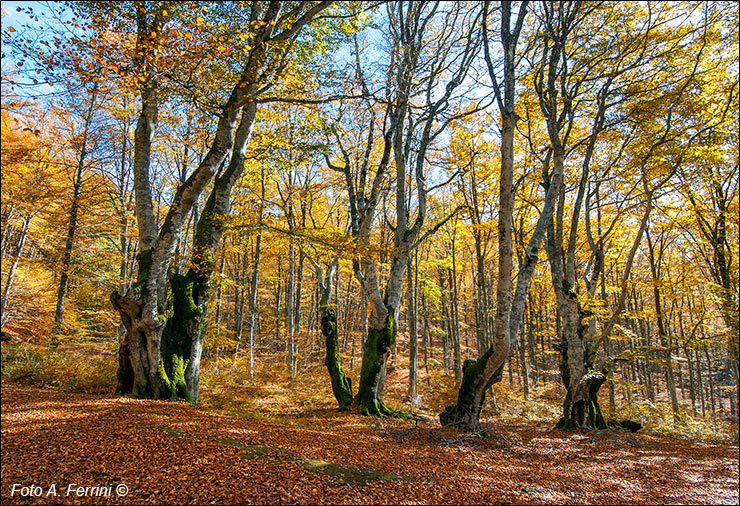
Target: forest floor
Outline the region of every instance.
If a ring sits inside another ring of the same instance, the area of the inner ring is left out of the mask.
[[[695,442],[651,434],[604,431],[563,432],[552,428],[552,423],[485,423],[483,432],[473,435],[440,426],[437,421],[380,420],[322,408],[309,408],[292,415],[290,424],[223,414],[181,402],[152,401],[33,388],[2,381],[2,504],[59,503],[146,503],[150,504],[287,503],[318,504],[343,503],[428,503],[715,504],[738,504],[738,447]]]

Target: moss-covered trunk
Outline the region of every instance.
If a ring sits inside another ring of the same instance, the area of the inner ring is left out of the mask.
[[[489,366],[494,354],[494,348],[492,347],[477,360],[466,360],[463,365],[463,374],[456,403],[448,406],[439,416],[440,422],[443,426],[451,425],[468,430],[475,430],[479,423],[480,414],[485,401],[486,393],[493,383],[500,381],[503,369],[503,364],[497,368],[492,377],[485,373],[486,367]]]
[[[572,356],[569,361],[569,348],[568,341],[563,339],[558,346],[560,353],[560,369],[563,382],[566,388],[566,395],[563,405],[563,414],[555,427],[566,430],[576,428],[606,429],[607,425],[602,413],[598,398],[599,389],[607,379],[607,369],[600,372],[593,369],[593,362],[594,352],[586,347],[582,350],[583,362],[582,370],[586,372],[579,378],[573,376],[570,365]],[[578,332],[581,337],[585,331],[585,326],[582,319],[578,327]],[[582,343],[582,340],[576,341],[571,339],[571,343]],[[584,313],[579,316],[583,319]]]
[[[342,366],[337,329],[337,320],[336,313],[332,308],[323,307],[321,321],[322,332],[325,338],[326,350],[325,364],[330,375],[333,393],[338,403],[340,412],[351,407],[353,400],[351,380],[345,373]]]
[[[598,399],[598,393],[601,386],[606,380],[606,370],[602,373],[597,373],[592,371],[591,378],[581,380],[581,385],[574,394],[571,390],[567,390],[566,397],[563,404],[563,415],[557,423],[556,428],[566,430],[575,428],[604,429],[608,427],[602,413]]]
[[[363,346],[363,353],[360,377],[360,383],[354,401],[354,406],[360,410],[360,414],[382,416],[399,416],[398,412],[385,406],[382,399],[382,394],[385,372],[386,361],[396,338],[397,330],[394,310],[389,307],[384,326],[380,328],[369,328],[367,338]]]
[[[204,316],[207,299],[204,282],[192,269],[186,275],[174,274],[169,280],[166,305],[153,322],[141,310],[148,295],[143,288],[148,276],[148,252],[143,252],[137,259],[139,263],[139,276],[133,292],[122,297],[115,291],[111,297],[111,302],[121,315],[127,332],[119,351],[118,383],[116,393],[121,394],[131,393],[138,398],[163,398],[173,400],[180,398],[196,404],[198,397],[199,367],[204,331]],[[156,348],[157,354],[152,353]]]
[[[171,316],[166,323],[161,341],[163,376],[165,387],[162,397],[173,399],[182,398],[192,403],[197,403],[199,390],[199,369],[205,330],[205,316],[207,308],[206,287],[204,281],[191,269],[184,275],[176,274],[170,279],[172,305]]]

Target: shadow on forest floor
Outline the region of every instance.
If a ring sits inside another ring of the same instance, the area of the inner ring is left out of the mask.
[[[371,503],[608,503],[738,503],[738,447],[704,444],[653,435],[597,431],[560,432],[543,423],[487,423],[479,433],[472,434],[440,427],[437,421],[380,420],[323,408],[309,408],[297,414],[299,426],[220,414],[187,404],[32,389],[2,382],[2,503],[111,503],[111,497],[65,496],[70,483],[85,486],[126,484],[129,494],[112,498],[121,503]],[[46,492],[53,483],[58,496],[24,497],[10,494],[15,484],[40,486]]]

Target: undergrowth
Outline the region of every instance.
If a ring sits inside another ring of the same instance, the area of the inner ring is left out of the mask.
[[[293,378],[282,354],[258,357],[250,374],[248,358],[240,357],[235,361],[229,356],[204,360],[201,371],[200,396],[202,407],[228,414],[295,425],[307,424],[320,412],[336,411],[336,405],[325,368],[319,364],[302,367]],[[18,341],[2,344],[2,379],[33,386],[54,388],[64,391],[112,395],[115,389],[117,364],[112,341],[95,346],[84,342],[69,342],[53,351],[47,344]],[[675,422],[668,402],[637,401],[617,404],[613,417],[620,419],[641,419],[644,432],[713,443],[738,444],[737,418],[727,420],[708,414],[703,416],[684,404]],[[532,385],[526,399],[517,385],[503,381],[493,386],[482,413],[482,419],[505,421],[513,423],[554,423],[560,415],[563,386],[553,380]],[[387,377],[385,399],[397,408],[410,409],[433,420],[444,407],[454,401],[455,388],[454,377],[433,369],[429,384],[421,373],[418,387],[423,405],[413,407],[405,402],[408,374],[405,364],[399,364]],[[349,376],[356,382],[359,370],[347,370]],[[607,408],[603,398],[602,407]]]
[[[112,355],[106,356],[86,353],[82,350],[66,351],[62,348],[57,350],[49,350],[42,346],[21,342],[17,343],[3,343],[1,366],[2,378],[8,380],[39,387],[53,387],[63,391],[101,394],[112,393],[115,389],[117,364]]]

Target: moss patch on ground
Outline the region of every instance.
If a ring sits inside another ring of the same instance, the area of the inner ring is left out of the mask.
[[[337,478],[350,485],[367,485],[371,482],[406,481],[414,481],[411,477],[394,475],[370,469],[366,469],[353,466],[346,466],[331,462],[294,455],[290,456],[292,460],[306,470],[315,474],[321,474]],[[234,446],[244,450],[243,458],[250,459],[260,458],[269,454],[277,452],[290,455],[288,450],[273,446],[257,444],[246,444],[235,438],[220,438],[218,442],[225,445]]]

